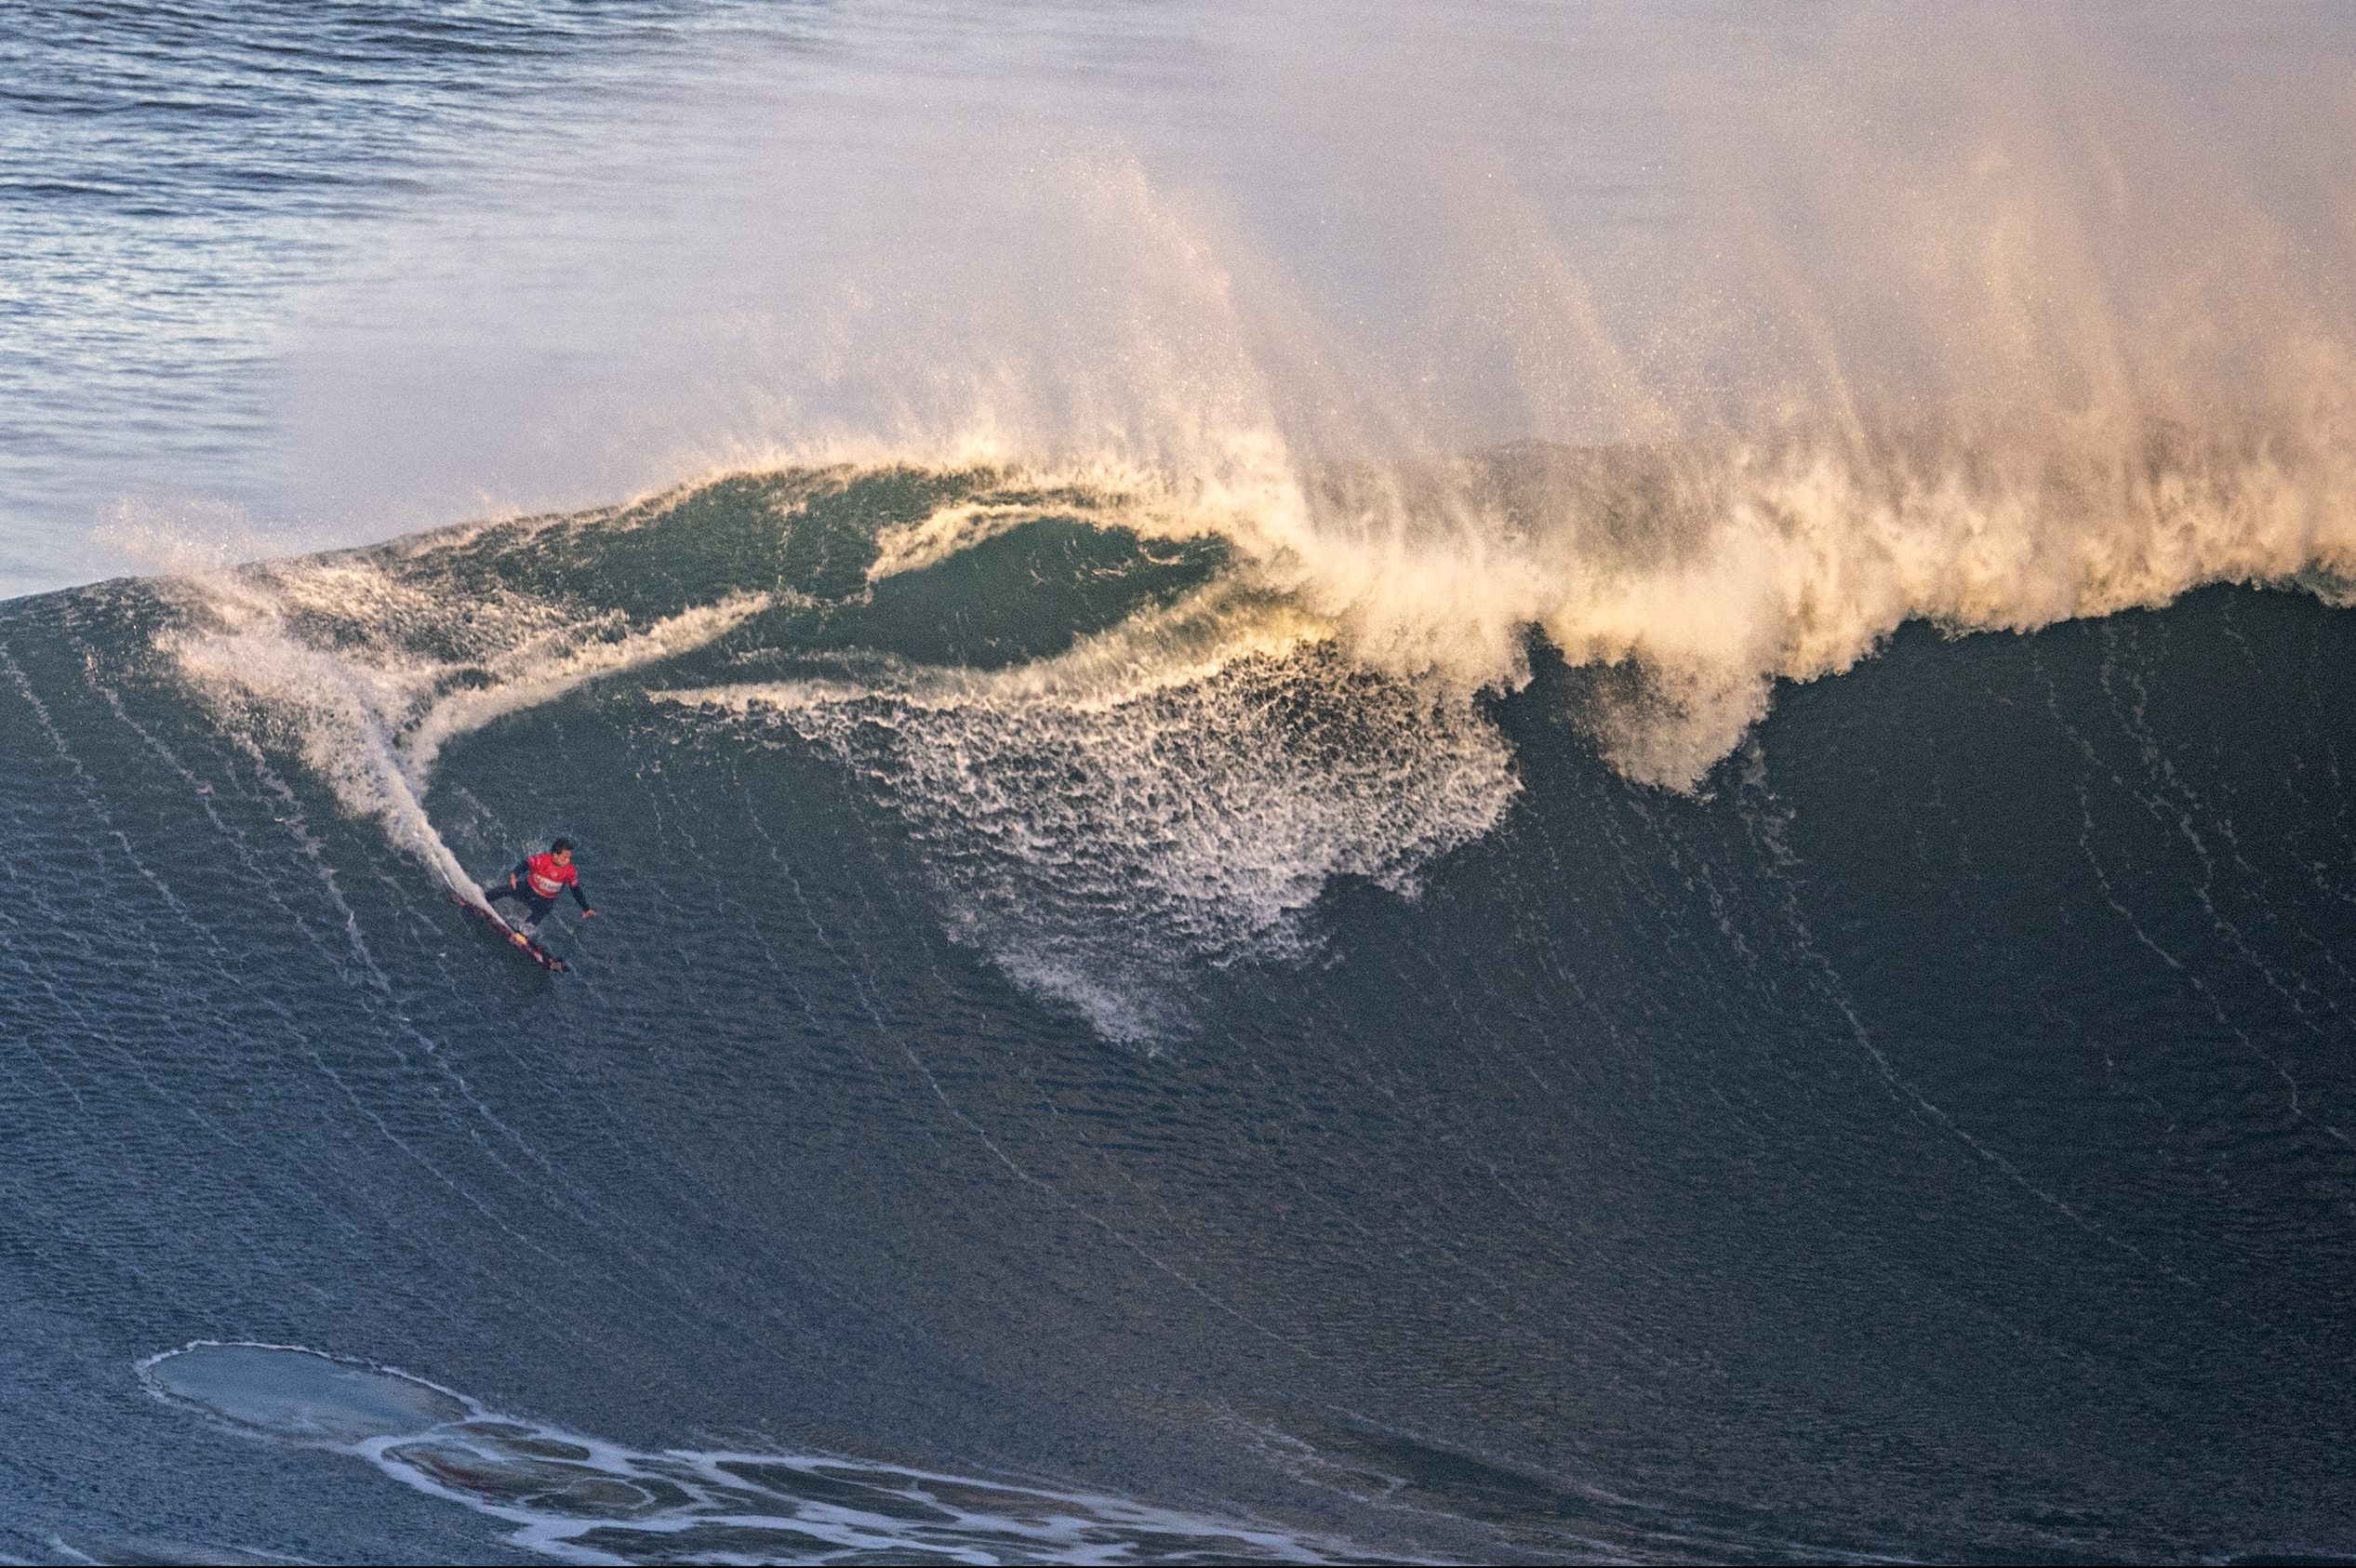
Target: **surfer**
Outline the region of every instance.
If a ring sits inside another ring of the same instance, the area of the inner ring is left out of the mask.
[[[530,946],[532,930],[553,910],[559,894],[568,891],[580,910],[583,920],[594,917],[596,912],[587,900],[573,861],[574,847],[569,838],[556,838],[547,852],[527,855],[511,872],[507,885],[489,892],[486,902],[496,905],[499,900],[512,898],[526,907],[524,917],[511,927],[513,941],[519,946]]]

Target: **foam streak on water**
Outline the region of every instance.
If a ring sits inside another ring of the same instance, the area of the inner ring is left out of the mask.
[[[332,1450],[369,1463],[392,1480],[508,1524],[512,1543],[565,1561],[599,1564],[919,1560],[965,1563],[1212,1561],[1315,1562],[1366,1555],[1343,1545],[1251,1523],[1148,1507],[1123,1498],[932,1472],[836,1456],[718,1450],[639,1451],[555,1427],[508,1416],[415,1375],[299,1347],[201,1341],[140,1362],[140,1377],[150,1394],[259,1435]]]

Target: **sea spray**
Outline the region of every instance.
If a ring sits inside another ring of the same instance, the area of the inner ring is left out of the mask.
[[[1075,1007],[1105,1037],[1146,1043],[1184,1030],[1186,976],[1191,965],[1299,960],[1318,948],[1307,914],[1334,877],[1352,874],[1410,897],[1431,860],[1493,830],[1517,788],[1502,736],[1456,697],[1353,665],[1336,645],[1331,626],[1231,581],[1087,639],[1058,657],[991,671],[900,665],[857,679],[765,682],[656,693],[702,712],[732,713],[756,734],[779,729],[831,753],[921,846],[950,930],[1030,989]]]
[[[735,594],[634,630],[618,612],[568,620],[555,606],[506,593],[486,605],[457,606],[398,578],[380,562],[331,558],[180,579],[202,628],[169,632],[163,645],[195,684],[298,749],[308,766],[330,784],[347,812],[380,820],[394,846],[428,865],[458,895],[481,905],[485,895],[428,817],[423,800],[440,752],[453,738],[592,683],[706,644],[773,605],[770,595]],[[420,631],[438,643],[455,631],[461,649],[439,658],[419,651]]]

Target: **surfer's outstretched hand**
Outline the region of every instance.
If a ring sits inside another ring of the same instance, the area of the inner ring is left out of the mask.
[[[597,915],[597,911],[592,908],[582,910],[581,919],[585,921]]]

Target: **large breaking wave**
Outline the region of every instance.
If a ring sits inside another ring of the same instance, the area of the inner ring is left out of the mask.
[[[981,1557],[1059,1550],[1066,1507],[1136,1556],[1224,1550],[1222,1532],[1304,1551],[1475,1557],[2158,1554],[2343,1546],[2345,1485],[2312,1462],[2346,1413],[2345,1205],[2350,1186],[2349,671],[2340,525],[2314,469],[2269,458],[2229,484],[2218,441],[2154,448],[2144,488],[2088,513],[2128,554],[2055,551],[1988,599],[1910,599],[1903,566],[2009,514],[1769,509],[1730,457],[1694,500],[1691,449],[1513,447],[1414,469],[1305,471],[1284,512],[1251,516],[1171,472],[909,462],[737,473],[598,512],[497,520],[367,548],[21,600],[0,616],[6,1070],[25,1151],[0,1187],[100,1338],[65,1364],[123,1370],[192,1340],[315,1345],[481,1395],[337,1470],[176,1427],[161,1450],[219,1476],[278,1467],[333,1495],[365,1472],[402,1482],[327,1510],[326,1556],[404,1488],[466,1506],[406,1521],[465,1556],[470,1519],[529,1549],[660,1555],[663,1532],[802,1530],[816,1482],[874,1483],[829,1546],[860,1551],[932,1487],[968,1486],[958,1548]],[[517,963],[446,902],[556,831],[578,838],[604,920],[550,937],[578,962],[561,981]],[[1644,608],[1704,578],[1752,589],[1842,538],[1817,585],[1778,598],[1765,643]],[[2255,1467],[2304,1477],[2301,1507],[2243,1502],[2214,1479]],[[2227,520],[2269,506],[2301,520],[2251,545]],[[1823,1500],[1793,1481],[1832,1455],[1851,1480]],[[1920,1459],[1851,1471],[1857,1434]],[[736,1462],[786,1465],[748,1492]]]
[[[252,744],[289,751],[463,897],[482,896],[426,810],[436,761],[450,741],[596,681],[645,693],[672,724],[732,724],[751,746],[792,740],[824,751],[916,844],[948,930],[1113,1037],[1146,1041],[1183,1028],[1188,966],[1311,956],[1303,917],[1335,876],[1359,876],[1411,897],[1425,865],[1497,827],[1518,785],[1487,704],[1527,683],[1533,649],[1602,675],[1567,715],[1632,779],[1695,791],[1766,711],[1774,684],[1844,671],[1915,618],[1950,633],[2033,628],[2170,600],[2208,582],[2301,583],[2330,595],[2356,566],[2356,479],[2325,435],[2200,432],[2156,423],[2091,446],[2030,440],[1972,461],[1950,439],[1587,449],[1526,445],[1413,468],[1332,467],[1262,473],[1244,512],[1232,481],[1115,469],[837,465],[712,479],[617,509],[473,525],[379,548],[171,579],[158,647]]]
[[[684,33],[621,6],[633,86],[582,107],[541,16],[240,19],[198,47],[172,7],[118,28],[57,6],[24,102],[80,172],[25,195],[33,381],[0,567],[51,584],[83,568],[53,525],[151,469],[107,539],[156,574],[0,604],[0,1557],[11,1560],[720,1558],[2269,1561],[2349,1558],[2356,1378],[2356,341],[2344,25],[2320,9],[2151,8],[1376,7],[1044,8],[988,31],[928,4],[795,12],[782,37],[699,6]],[[552,86],[499,142],[388,181],[381,138],[313,135],[338,104],[417,126],[414,83],[477,81],[486,42]],[[570,973],[527,966],[452,906],[556,832],[576,838],[602,919],[547,929]]]

